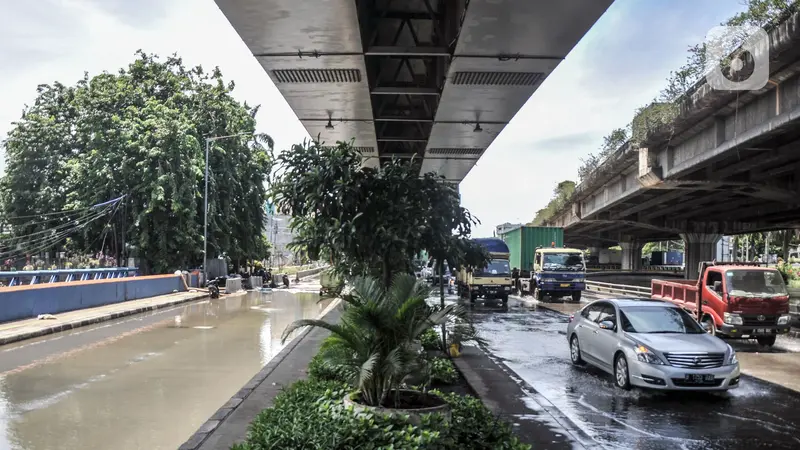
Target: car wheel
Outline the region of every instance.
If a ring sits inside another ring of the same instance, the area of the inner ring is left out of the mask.
[[[759,345],[766,346],[772,346],[775,344],[776,340],[776,336],[760,336],[762,337],[757,337],[756,339]]]
[[[586,363],[582,360],[580,345],[577,336],[573,335],[570,341],[570,352],[571,360],[572,364],[577,365],[582,365]]]
[[[615,385],[619,388],[625,390],[630,390],[631,386],[630,383],[628,366],[626,358],[623,354],[619,354],[615,359],[614,370],[614,377]]]
[[[716,329],[714,321],[712,317],[708,316],[706,316],[702,321],[702,325],[705,330],[706,330],[708,334],[713,335],[717,334],[716,333]]]

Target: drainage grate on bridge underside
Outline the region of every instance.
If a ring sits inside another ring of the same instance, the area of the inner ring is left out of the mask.
[[[474,85],[497,86],[532,86],[537,84],[543,77],[543,73],[535,72],[502,72],[488,71],[484,72],[472,71],[463,71],[454,73],[452,81],[454,85]]]
[[[347,83],[360,82],[362,78],[359,69],[272,69],[272,73],[277,83]]]
[[[477,156],[481,155],[484,150],[483,148],[431,148],[426,151],[426,154],[433,156],[434,155],[471,156]]]

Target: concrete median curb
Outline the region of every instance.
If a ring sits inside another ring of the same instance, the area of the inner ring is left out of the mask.
[[[195,450],[200,448],[206,441],[242,404],[290,355],[304,340],[313,329],[312,327],[306,327],[296,336],[276,355],[246,384],[224,404],[180,446],[178,450]],[[341,303],[341,299],[337,298],[320,313],[316,318],[323,319]],[[242,434],[241,438],[246,437]]]
[[[27,332],[23,332],[7,337],[0,337],[0,345],[4,345],[25,340],[74,329],[107,321],[151,311],[163,309],[198,300],[208,296],[207,292],[198,292],[197,295],[165,303],[140,307],[128,310],[105,314],[53,325],[54,326]]]

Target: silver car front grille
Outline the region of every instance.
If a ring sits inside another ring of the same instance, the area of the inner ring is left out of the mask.
[[[669,364],[675,367],[698,369],[708,369],[721,367],[723,365],[725,354],[723,353],[666,353],[664,354]]]

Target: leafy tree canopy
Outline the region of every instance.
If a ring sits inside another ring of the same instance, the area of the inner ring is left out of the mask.
[[[305,248],[312,260],[324,255],[340,273],[348,276],[368,274],[380,278],[387,287],[394,274],[410,271],[413,258],[425,249],[435,258],[450,260],[455,266],[458,258],[474,257],[474,253],[464,241],[477,221],[462,207],[456,189],[432,173],[420,175],[417,167],[400,160],[385,161],[380,169],[363,167],[361,154],[348,143],[340,142],[335,146],[323,146],[316,142],[307,142],[280,153],[275,159],[276,165],[271,185],[271,193],[279,210],[293,216],[291,226],[295,233],[293,246]]]
[[[544,225],[546,221],[550,219],[568,203],[575,190],[576,184],[574,181],[566,180],[559,183],[554,190],[552,198],[545,208],[537,211],[536,215],[529,225],[534,226],[540,226]]]
[[[218,68],[207,74],[202,67],[187,69],[180,58],[173,56],[164,60],[140,51],[133,63],[115,73],[103,73],[93,77],[85,76],[74,87],[59,83],[40,85],[35,102],[26,108],[4,142],[8,170],[0,182],[0,201],[5,219],[17,234],[29,234],[59,225],[58,217],[43,216],[54,211],[83,208],[126,194],[125,206],[116,212],[119,221],[93,223],[72,237],[75,247],[87,252],[102,250],[99,235],[110,227],[114,239],[102,239],[107,251],[110,241],[120,248],[122,227],[125,223],[127,241],[152,272],[161,272],[202,263],[205,138],[211,136],[254,134],[256,109],[239,103],[230,96],[235,84],[225,83]],[[238,137],[213,141],[210,154],[209,208],[209,258],[225,253],[234,260],[262,257],[267,252],[262,235],[266,180],[269,168],[270,138]],[[14,221],[23,216],[39,216],[40,220]],[[45,250],[62,250],[61,243]]]

